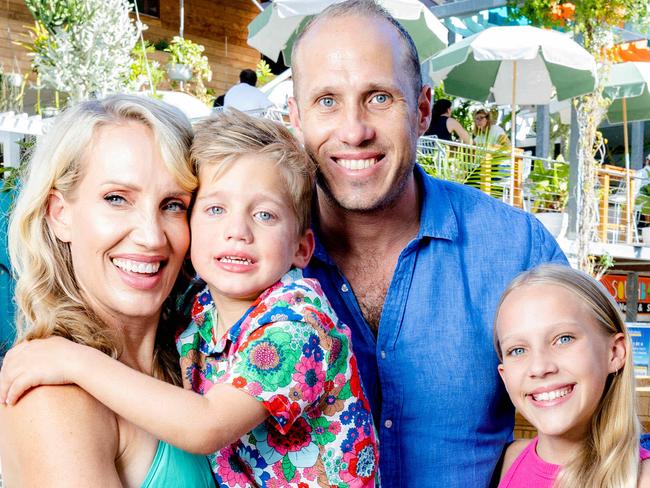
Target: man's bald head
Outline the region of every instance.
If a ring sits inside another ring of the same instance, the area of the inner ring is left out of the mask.
[[[314,27],[333,19],[344,17],[363,17],[384,20],[394,27],[404,45],[404,57],[402,61],[413,85],[413,94],[416,100],[422,88],[421,68],[418,54],[413,39],[400,23],[383,8],[373,0],[348,0],[344,2],[333,4],[311,19],[299,34],[293,45],[291,58],[292,62],[292,75],[294,82],[294,96],[299,99],[297,79],[300,75],[300,63],[296,62],[300,54],[300,48],[302,41]],[[316,57],[320,53],[310,53]]]

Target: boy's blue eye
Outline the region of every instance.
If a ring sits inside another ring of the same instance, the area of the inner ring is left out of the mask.
[[[567,344],[573,341],[574,338],[572,336],[568,335],[563,335],[559,337],[557,341],[560,344]]]
[[[512,356],[519,356],[523,354],[524,354],[525,350],[523,347],[517,347],[510,349],[507,354],[507,355]]]
[[[224,213],[224,209],[222,207],[218,206],[212,206],[207,209],[208,216],[209,215],[220,215]]]
[[[260,211],[255,214],[255,215],[258,220],[266,222],[271,220],[275,217],[270,213],[265,211]]]

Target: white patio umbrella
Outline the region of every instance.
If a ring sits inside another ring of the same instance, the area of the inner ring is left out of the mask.
[[[445,91],[450,94],[483,102],[489,99],[499,104],[512,106],[512,161],[514,161],[516,112],[517,104],[549,104],[555,95],[559,101],[591,92],[595,89],[596,75],[596,63],[592,55],[566,35],[559,32],[528,26],[504,26],[490,28],[452,45],[425,62],[423,71],[435,82],[444,81]]]
[[[626,62],[613,65],[608,76],[603,92],[604,96],[612,100],[607,113],[607,117],[610,123],[623,123],[624,147],[624,159],[626,174],[626,214],[628,242],[631,242],[631,210],[633,205],[632,198],[633,194],[630,190],[630,162],[628,136],[628,121],[641,121],[650,120],[650,92],[649,88],[650,76],[650,62]]]
[[[298,33],[310,18],[332,4],[341,2],[344,0],[275,0],[249,24],[248,44],[256,49],[266,56],[277,61],[279,54],[283,53],[285,65],[291,66],[291,50]],[[418,0],[378,0],[378,3],[397,19],[413,38],[421,60],[428,58],[446,46],[448,31],[426,6]]]

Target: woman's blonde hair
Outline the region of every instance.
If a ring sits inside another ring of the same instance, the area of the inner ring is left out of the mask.
[[[609,375],[599,404],[592,418],[589,433],[582,447],[561,470],[554,484],[554,488],[594,487],[607,488],[636,488],[639,466],[640,423],[638,419],[632,349],[626,327],[615,301],[602,284],[584,273],[566,266],[545,264],[519,275],[510,284],[503,294],[497,308],[497,314],[507,296],[514,290],[523,286],[539,284],[563,287],[588,308],[595,321],[606,335],[624,334],[627,350],[625,364],[615,373]],[[494,341],[498,357],[502,361],[502,353],[495,326]]]
[[[116,95],[105,99],[83,102],[67,110],[57,118],[52,128],[39,140],[22,177],[22,186],[11,215],[9,229],[9,254],[17,281],[15,289],[17,342],[56,335],[93,347],[115,357],[120,355],[118,338],[87,305],[79,289],[73,268],[69,244],[58,240],[46,219],[49,197],[52,190],[59,190],[64,196],[72,193],[83,176],[83,161],[92,158],[92,144],[100,128],[136,121],[151,129],[155,142],[159,145],[165,166],[184,190],[193,192],[197,185],[196,173],[190,162],[189,151],[192,140],[192,128],[187,118],[178,110],[166,104],[149,98],[127,95]],[[178,381],[177,365],[173,357],[173,347],[169,347],[169,330],[161,324],[157,332],[154,362],[154,375],[169,381]]]
[[[310,228],[311,200],[315,179],[315,164],[299,142],[283,124],[271,120],[253,117],[231,108],[220,114],[197,123],[195,127],[195,137],[191,151],[192,159],[198,170],[205,166],[216,166],[219,172],[226,165],[233,164],[237,158],[251,154],[265,157],[275,162],[285,183],[285,189],[298,224],[298,234],[302,235]]]

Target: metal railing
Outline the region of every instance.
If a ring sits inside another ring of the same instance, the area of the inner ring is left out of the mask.
[[[474,146],[456,142],[440,140],[434,137],[421,137],[418,143],[418,163],[430,174],[436,177],[469,185],[505,202],[535,214],[547,227],[558,226],[552,233],[561,234],[566,228],[568,219],[565,214],[569,193],[569,164],[563,161],[536,157],[517,149],[513,165],[510,148]],[[614,166],[602,165],[598,173],[597,193],[598,197],[598,222],[594,234],[599,242],[637,244],[641,242],[639,227],[645,224],[646,217],[642,214],[642,207],[637,198],[641,186],[650,183],[650,172],[642,177],[635,172]]]

